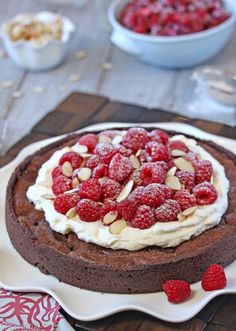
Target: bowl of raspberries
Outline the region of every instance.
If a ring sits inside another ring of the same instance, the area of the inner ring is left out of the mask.
[[[202,63],[213,57],[224,48],[233,33],[236,19],[236,7],[235,0],[113,0],[108,11],[109,20],[113,28],[111,39],[114,44],[123,50],[137,57],[141,60],[147,63],[165,68],[176,69],[192,67]]]

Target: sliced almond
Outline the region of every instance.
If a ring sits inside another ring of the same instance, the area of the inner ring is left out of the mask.
[[[166,175],[169,176],[174,176],[176,172],[177,168],[178,167],[174,167],[170,168]]]
[[[83,167],[85,168],[81,168],[77,174],[77,175],[79,179],[79,180],[84,181],[88,180],[91,177],[92,173],[91,169],[89,168]]]
[[[81,156],[85,159],[91,158],[90,157],[94,154],[85,153],[81,153],[80,156]]]
[[[113,145],[117,145],[121,143],[122,139],[122,136],[121,135],[117,135],[113,138],[112,143]]]
[[[187,217],[182,215],[182,213],[179,213],[177,216],[178,221],[181,222],[186,221]]]
[[[195,171],[193,165],[188,161],[182,157],[180,157],[178,158],[173,161],[176,166],[181,170],[184,171],[188,171],[194,173]]]
[[[112,234],[119,234],[125,227],[126,229],[127,223],[125,220],[121,219],[119,220],[118,220],[112,223],[109,227],[109,232]]]
[[[103,223],[106,224],[110,224],[114,222],[117,218],[118,214],[118,211],[111,211],[105,215],[103,219]]]
[[[66,214],[67,218],[71,218],[75,217],[76,213],[76,207],[72,207],[74,208],[69,209],[67,213]]]
[[[136,157],[139,157],[141,154],[142,150],[140,148],[136,153]]]
[[[56,197],[50,194],[45,194],[41,196],[43,199],[50,200],[54,200],[55,198]]]
[[[180,190],[181,188],[181,184],[178,178],[179,177],[173,176],[168,176],[167,178],[166,176],[165,183],[168,187],[169,187],[174,190]]]
[[[171,155],[175,157],[180,157],[185,155],[186,153],[184,151],[176,149],[172,149],[174,150],[171,150]]]
[[[103,177],[102,177],[98,179],[101,185],[102,184],[104,183],[110,178],[105,176]]]
[[[198,207],[196,206],[192,206],[194,207],[191,207],[187,209],[185,209],[182,213],[183,216],[188,216],[192,214],[196,211]]]
[[[112,141],[112,139],[106,135],[102,135],[100,136],[99,137],[99,143],[111,143]]]
[[[76,144],[77,145],[73,146],[73,150],[78,153],[81,154],[87,153],[88,151],[88,147],[86,145]]]
[[[63,175],[68,176],[66,177],[71,177],[73,172],[73,170],[72,166],[70,162],[67,161],[63,163],[61,170]]]
[[[121,192],[120,193],[117,198],[117,202],[120,202],[126,199],[132,190],[134,183],[133,179],[132,181],[131,179],[123,188]]]
[[[140,169],[140,163],[138,158],[136,157],[138,156],[132,155],[130,156],[130,160],[132,164],[133,168],[137,170]]]
[[[44,187],[50,188],[51,187],[51,183],[47,181],[41,181],[43,182],[38,182],[37,184]]]
[[[72,182],[72,187],[75,188],[78,186],[79,182],[80,181],[76,178],[74,178]]]
[[[70,190],[64,192],[64,194],[70,194],[78,191],[78,190],[77,186],[76,188],[74,188]]]

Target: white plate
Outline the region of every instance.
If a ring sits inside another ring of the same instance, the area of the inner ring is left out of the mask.
[[[15,291],[33,291],[46,292],[54,297],[66,312],[73,317],[85,321],[89,321],[104,317],[113,313],[126,310],[136,310],[144,312],[163,320],[174,322],[181,322],[189,319],[198,313],[210,300],[219,295],[229,293],[236,293],[236,261],[226,268],[228,283],[226,289],[207,293],[202,290],[199,282],[192,285],[193,293],[192,297],[184,303],[177,305],[172,304],[168,302],[164,293],[143,294],[135,295],[105,294],[83,290],[58,281],[55,277],[43,274],[36,268],[27,263],[15,250],[11,244],[6,229],[4,211],[6,186],[10,176],[16,166],[28,155],[61,137],[47,139],[32,144],[23,149],[14,161],[0,169],[1,188],[0,197],[0,285],[5,288]],[[152,123],[141,126],[152,126],[188,133],[204,139],[210,139],[236,153],[236,141],[222,137],[212,135],[200,130],[185,124],[173,123]],[[118,123],[106,123],[87,127],[79,132],[90,129],[99,130],[114,127],[129,126],[132,124]]]

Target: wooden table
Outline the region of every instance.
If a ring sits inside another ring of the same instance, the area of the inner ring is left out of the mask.
[[[38,140],[65,133],[81,128],[87,125],[103,122],[113,121],[134,122],[168,122],[172,121],[190,124],[212,133],[236,139],[236,134],[235,129],[231,127],[217,123],[191,119],[168,112],[164,112],[157,109],[148,109],[140,106],[130,105],[119,102],[110,102],[107,98],[79,93],[75,93],[71,95],[52,112],[47,115],[37,124],[33,127],[31,132],[8,151],[6,155],[0,159],[0,166],[5,164],[15,157],[18,152],[25,146],[30,143]],[[225,295],[215,299],[204,308],[196,317],[185,323],[177,324],[167,323],[151,317],[145,314],[136,312],[123,312],[95,322],[84,322],[76,321],[67,316],[67,318],[76,330],[111,331],[133,330],[146,331],[162,331],[181,330],[198,331],[202,330],[211,331],[228,331],[236,330],[236,295]]]
[[[31,128],[61,100],[70,92],[78,90],[107,96],[112,99],[152,107],[164,109],[194,118],[203,118],[217,121],[236,126],[236,113],[235,108],[229,109],[221,108],[213,103],[208,103],[202,107],[196,106],[197,98],[194,94],[194,83],[189,79],[193,70],[164,70],[149,66],[128,55],[112,45],[110,41],[110,33],[104,30],[100,23],[99,16],[104,14],[106,4],[110,0],[88,0],[87,5],[80,9],[71,6],[51,7],[46,5],[46,0],[11,0],[5,1],[1,0],[0,5],[0,23],[16,14],[23,12],[36,12],[47,8],[61,12],[70,17],[76,25],[77,31],[69,57],[63,65],[52,71],[41,73],[29,73],[17,68],[9,58],[0,58],[1,73],[0,78],[0,85],[9,80],[14,82],[14,88],[0,89],[0,143],[0,150],[2,154],[21,137],[30,132]],[[207,63],[217,65],[231,71],[235,70],[236,64],[235,50],[236,44],[236,33],[231,41],[217,57]],[[88,55],[86,59],[80,61],[75,58],[74,53],[79,50],[86,50]],[[101,67],[106,61],[113,64],[112,70],[106,71]],[[81,79],[74,82],[69,82],[70,74],[79,74]],[[16,99],[12,97],[13,91],[22,91],[23,97]],[[35,87],[41,87],[36,89],[38,91],[44,89],[42,93],[35,92]]]

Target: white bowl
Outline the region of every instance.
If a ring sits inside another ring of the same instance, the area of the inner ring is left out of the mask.
[[[22,40],[15,42],[10,39],[7,32],[7,28],[9,21],[2,25],[1,30],[1,36],[3,40],[4,45],[8,54],[13,61],[20,67],[27,70],[36,71],[48,70],[57,66],[63,61],[67,54],[69,50],[70,44],[75,27],[73,23],[66,17],[62,17],[63,31],[61,40],[53,40],[47,41],[42,44],[36,44],[29,41]],[[54,13],[44,11],[46,12],[41,12],[35,15],[35,17],[41,19],[39,20],[47,21],[53,18],[55,15]],[[30,14],[23,14],[15,16],[11,21],[18,20],[23,20]]]
[[[122,10],[130,0],[113,0],[109,8],[108,13],[109,20],[113,28],[111,40],[114,44],[126,52],[135,56],[141,60],[150,64],[172,69],[191,67],[200,64],[213,57],[222,49],[229,40],[233,32],[236,19],[236,5],[235,0],[225,0],[225,5],[231,16],[226,21],[215,27],[199,32],[186,35],[174,36],[155,36],[140,34],[132,31],[126,28],[119,23],[119,17]]]

